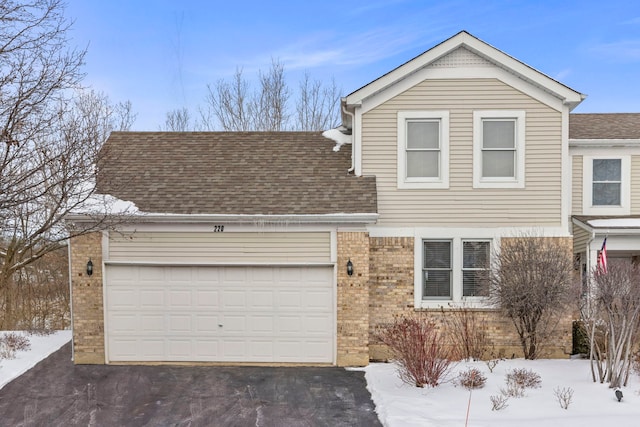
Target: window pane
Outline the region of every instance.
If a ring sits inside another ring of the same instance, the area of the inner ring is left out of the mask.
[[[510,150],[508,151],[483,151],[482,156],[482,177],[515,177],[515,151]]]
[[[407,151],[407,177],[431,177],[435,178],[439,177],[439,151]]]
[[[487,283],[490,254],[490,243],[486,241],[483,242],[463,241],[463,296],[479,296],[486,295],[487,289]]]
[[[621,159],[593,159],[593,181],[621,181]]]
[[[621,206],[621,183],[593,183],[592,202],[595,206],[601,205],[612,206]]]
[[[411,121],[407,123],[407,148],[414,149],[439,149],[439,121]]]
[[[463,244],[463,268],[487,268],[489,265],[489,251],[490,247],[489,242],[483,242],[465,241]]]
[[[451,269],[451,242],[447,241],[424,241],[424,269],[434,268]]]
[[[428,270],[424,272],[423,278],[424,282],[423,297],[451,297],[451,271],[441,270]]]
[[[463,296],[485,296],[488,294],[487,283],[487,272],[484,270],[471,270],[467,271],[463,271]]]
[[[483,148],[515,148],[515,120],[483,120]]]

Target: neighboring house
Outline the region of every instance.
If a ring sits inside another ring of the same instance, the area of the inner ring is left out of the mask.
[[[596,268],[598,253],[601,249],[605,238],[608,258],[630,258],[636,260],[640,253],[640,163],[640,113],[619,113],[617,114],[572,114],[570,120],[570,153],[572,160],[572,216],[575,256],[580,262],[583,277]]]
[[[426,309],[437,315],[463,305],[474,310],[486,324],[486,332],[497,353],[522,354],[512,324],[486,305],[479,293],[476,271],[487,267],[491,253],[505,239],[532,232],[571,243],[572,230],[594,228],[581,215],[609,215],[608,210],[578,209],[599,184],[614,185],[610,177],[583,191],[582,172],[591,157],[601,155],[591,145],[621,145],[614,133],[609,141],[594,143],[609,131],[605,128],[594,136],[587,132],[594,120],[570,113],[585,96],[463,31],[342,99],[343,130],[350,142],[333,151],[335,143],[318,133],[293,132],[199,133],[138,132],[113,133],[105,146],[98,191],[134,202],[141,212],[114,229],[77,238],[71,244],[74,359],[76,363],[174,362],[245,362],[362,365],[387,355],[375,337],[376,329],[398,316]],[[571,318],[569,313],[544,350],[553,357],[571,352]],[[625,193],[634,160],[629,147],[620,147],[620,200],[631,200],[621,215],[634,214],[633,198]],[[577,253],[589,251],[590,268],[602,232],[593,230]],[[95,268],[89,277],[85,266],[90,258]],[[78,214],[70,222],[90,220]]]

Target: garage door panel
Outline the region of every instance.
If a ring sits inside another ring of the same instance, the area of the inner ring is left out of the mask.
[[[150,335],[163,335],[166,330],[165,317],[163,314],[149,314],[143,313],[139,315],[140,328],[140,332]],[[128,332],[134,332],[133,330]]]
[[[193,353],[192,344],[191,340],[185,339],[178,339],[174,338],[167,341],[168,355],[171,358],[175,360],[184,360],[189,358]]]
[[[168,290],[168,305],[170,309],[188,309],[193,306],[192,295],[192,290],[188,289],[179,289],[181,290],[173,289]]]
[[[139,305],[138,292],[135,290],[124,288],[119,288],[113,287],[110,291],[110,301],[111,309],[116,310],[135,309]]]
[[[195,302],[196,306],[200,309],[217,309],[219,306],[219,298],[220,298],[218,290],[202,289],[195,289]]]
[[[160,288],[153,289],[143,289],[139,290],[139,304],[142,309],[162,310],[165,305],[165,293],[164,289]]]
[[[138,323],[137,315],[133,314],[125,314],[116,312],[111,314],[109,321],[109,332],[113,334],[119,335],[128,334],[133,334],[139,330],[136,326]]]
[[[195,331],[196,334],[204,334],[209,335],[213,333],[217,333],[220,327],[219,325],[220,323],[218,316],[215,316],[207,314],[202,314],[198,313],[195,314],[196,320],[196,325],[197,329]]]
[[[222,310],[234,310],[239,309],[243,311],[247,309],[246,304],[246,291],[241,289],[237,290],[231,290],[225,289],[222,293],[222,299],[221,303],[222,307]]]
[[[181,333],[190,334],[193,329],[192,322],[192,315],[188,314],[177,315],[175,314],[169,314],[169,328],[168,332],[171,334],[179,334]]]
[[[218,361],[331,363],[334,357],[335,323],[333,267],[181,267],[108,265],[106,291],[108,356],[110,361]]]

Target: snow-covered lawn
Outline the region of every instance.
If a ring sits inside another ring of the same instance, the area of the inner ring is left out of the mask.
[[[588,360],[546,360],[528,361],[517,359],[500,361],[491,374],[485,362],[459,363],[448,378],[456,378],[459,371],[472,367],[479,369],[487,378],[485,387],[472,391],[468,427],[554,427],[628,427],[640,425],[640,379],[635,374],[630,378],[629,385],[622,389],[625,398],[619,404],[613,392],[606,384],[592,383]],[[381,422],[388,427],[432,426],[437,427],[464,426],[470,393],[466,389],[454,385],[453,381],[446,382],[435,388],[420,389],[404,383],[398,378],[394,364],[372,364],[364,369],[367,382]],[[31,347],[29,351],[15,353],[17,358],[0,360],[0,388],[61,347],[71,339],[71,331],[60,331],[48,336],[30,336]],[[492,412],[490,396],[499,395],[501,389],[505,389],[505,373],[517,368],[523,368],[536,372],[542,378],[542,388],[527,389],[525,398],[509,398],[507,408]],[[573,398],[567,410],[561,408],[554,389],[573,388]]]
[[[21,332],[16,332],[28,336],[31,345],[29,351],[17,351],[14,359],[0,359],[0,389],[17,377],[23,374],[49,355],[59,349],[65,344],[71,340],[71,331],[58,331],[50,335],[44,336],[32,335],[28,335]],[[0,332],[1,335],[6,332]]]
[[[627,427],[640,425],[640,380],[635,374],[630,378],[628,386],[621,389],[625,395],[619,404],[613,391],[606,384],[592,383],[588,360],[545,360],[527,361],[522,359],[500,361],[491,374],[485,362],[459,363],[448,377],[456,378],[459,371],[472,367],[479,369],[487,378],[485,388],[472,390],[468,427],[550,427],[554,426],[571,427]],[[417,388],[404,383],[397,377],[394,364],[372,364],[365,368],[366,378],[380,421],[387,427],[432,426],[436,427],[464,426],[470,393],[465,389],[450,382],[445,383],[435,388]],[[505,375],[509,370],[522,368],[536,372],[542,379],[541,388],[527,390],[524,398],[509,398],[506,409],[492,411],[491,395],[499,395],[501,389],[506,389]],[[566,410],[561,408],[553,390],[571,387],[574,391],[571,403]]]

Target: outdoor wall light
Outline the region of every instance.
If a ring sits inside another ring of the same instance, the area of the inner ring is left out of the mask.
[[[86,268],[86,272],[88,276],[91,276],[93,273],[93,264],[90,258],[89,257],[89,261],[87,263]]]
[[[347,268],[347,274],[350,276],[354,275],[353,274],[353,264],[350,259],[349,259],[346,266]]]

